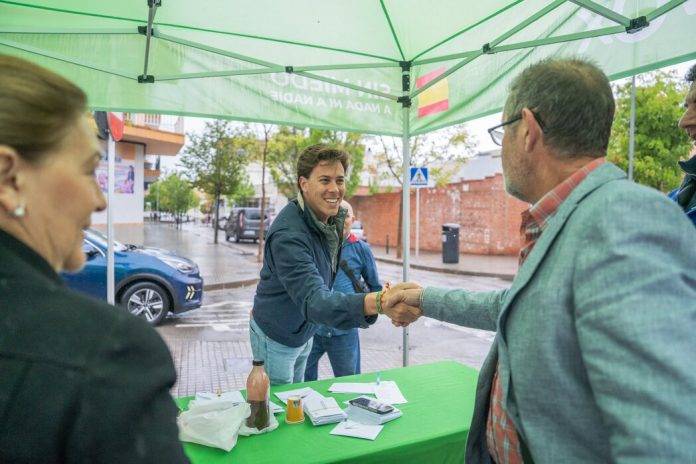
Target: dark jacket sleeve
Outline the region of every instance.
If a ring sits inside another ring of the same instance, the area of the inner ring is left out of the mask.
[[[373,254],[369,246],[363,242],[361,244],[362,266],[362,275],[370,290],[375,291],[381,290],[382,286],[379,280],[376,264]]]
[[[366,327],[377,318],[366,318],[364,314],[364,294],[346,294],[332,291],[325,283],[314,260],[309,238],[302,234],[286,231],[279,231],[270,236],[271,263],[278,278],[297,308],[301,310],[305,319],[314,322],[341,329],[347,329],[357,327]]]
[[[69,440],[68,462],[101,463],[183,463],[188,462],[179,439],[176,421],[177,409],[169,392],[175,381],[176,375],[171,357],[165,344],[156,332],[143,321],[130,317],[120,319],[112,331],[104,335],[104,342],[91,361],[85,374],[84,390],[81,394],[80,409]]]

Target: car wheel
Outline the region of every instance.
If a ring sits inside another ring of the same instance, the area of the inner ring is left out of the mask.
[[[166,291],[158,284],[151,282],[139,282],[128,287],[121,298],[121,303],[131,314],[144,319],[153,326],[159,324],[165,317],[170,309],[170,300]]]

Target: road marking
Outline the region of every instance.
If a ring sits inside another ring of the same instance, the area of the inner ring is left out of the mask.
[[[246,306],[250,306],[250,302],[241,302],[237,300],[230,300],[200,306],[198,309],[201,309],[217,307],[221,306],[230,305],[241,307]]]
[[[230,323],[229,325],[220,322],[214,323],[210,323],[199,323],[179,324],[175,324],[174,327],[179,328],[204,327],[211,327],[215,329],[215,330],[222,331],[218,328],[218,329],[214,328],[217,327],[223,326],[228,327],[230,331],[235,330],[247,330],[249,325],[242,325]],[[230,325],[234,325],[236,327],[230,327]]]

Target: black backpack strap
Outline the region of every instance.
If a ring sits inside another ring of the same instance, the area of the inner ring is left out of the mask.
[[[351,282],[356,293],[369,293],[369,289],[365,288],[362,282],[359,281],[355,276],[353,272],[349,267],[346,260],[341,260],[339,266],[344,271],[351,281]]]

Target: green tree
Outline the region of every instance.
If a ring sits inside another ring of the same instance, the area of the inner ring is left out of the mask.
[[[204,194],[204,200],[200,202],[200,207],[199,209],[201,213],[205,215],[212,214],[213,212],[213,204],[214,200],[213,199],[209,194],[205,193]]]
[[[279,192],[288,198],[293,198],[297,196],[296,167],[298,158],[301,151],[310,144],[306,130],[294,127],[281,126],[278,130],[270,139],[268,143],[267,164],[274,182]]]
[[[293,199],[297,194],[296,166],[299,155],[304,148],[314,144],[321,143],[344,150],[349,154],[350,159],[346,185],[346,197],[352,196],[359,185],[360,177],[364,164],[364,150],[363,135],[356,133],[313,129],[309,130],[282,126],[269,140],[268,147],[267,162],[273,179],[279,191],[287,197]]]
[[[159,211],[160,205],[159,203],[161,190],[160,188],[161,180],[150,184],[144,199],[144,203],[150,205],[150,209],[154,211]]]
[[[410,166],[428,166],[437,186],[448,184],[450,178],[459,168],[474,152],[476,141],[467,131],[464,124],[449,127],[431,134],[414,136],[410,138]],[[403,155],[400,139],[393,137],[381,137],[377,138],[382,151],[375,157],[380,165],[386,166],[387,171],[396,182],[403,187],[402,175]],[[403,210],[403,196],[400,200],[397,239],[397,258],[401,257]]]
[[[219,207],[222,196],[233,196],[248,184],[247,174],[244,168],[248,161],[248,154],[255,144],[255,139],[249,130],[247,126],[236,126],[228,121],[217,120],[206,123],[203,134],[188,134],[190,141],[180,161],[186,176],[195,187],[208,194],[214,199],[215,212],[214,217],[214,243],[218,243],[218,237]]]
[[[180,226],[182,216],[190,209],[196,206],[198,201],[191,185],[177,173],[172,173],[162,180],[152,184],[150,186],[146,200],[152,204],[157,204],[157,195],[159,191],[159,210],[170,213],[175,217],[177,225]]]
[[[667,192],[680,184],[682,174],[677,163],[688,156],[690,148],[688,136],[676,125],[683,111],[682,105],[687,89],[674,73],[658,72],[644,74],[637,78],[634,171],[634,181]],[[617,105],[608,152],[608,159],[623,169],[628,170],[630,106],[631,82],[615,88]]]
[[[236,190],[232,195],[228,195],[227,198],[229,204],[238,205],[246,202],[255,196],[256,192],[253,185],[249,181],[245,179],[239,186]]]
[[[350,198],[355,192],[360,183],[360,179],[364,166],[364,157],[365,147],[362,134],[358,133],[311,129],[309,135],[309,139],[310,145],[321,143],[346,151],[349,155],[349,167],[346,182],[346,197]]]

